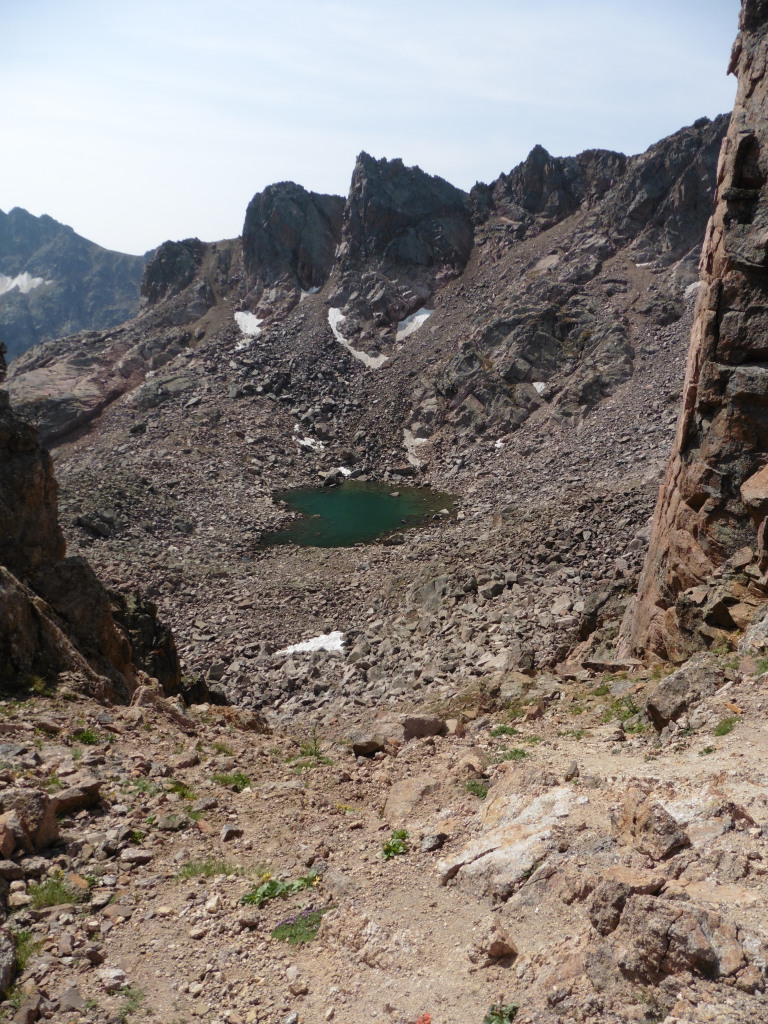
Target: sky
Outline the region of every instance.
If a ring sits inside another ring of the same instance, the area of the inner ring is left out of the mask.
[[[332,0],[129,0],[22,0],[0,11],[0,210],[21,206],[36,215],[47,213],[103,247],[140,254],[169,239],[197,236],[207,241],[238,236],[250,197],[271,183],[291,179],[314,191],[346,195],[356,156],[363,149],[375,157],[400,158],[465,189],[511,170],[537,143],[561,157],[599,146],[633,154],[700,117],[731,111],[737,82],[725,73],[738,22],[739,0],[645,0],[642,4],[611,0]]]

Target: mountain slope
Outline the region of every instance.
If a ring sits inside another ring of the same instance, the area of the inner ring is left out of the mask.
[[[0,210],[0,336],[6,345],[11,360],[38,343],[85,329],[106,329],[136,315],[139,305],[139,287],[145,259],[104,249],[46,215],[37,218],[17,206],[6,214]]]

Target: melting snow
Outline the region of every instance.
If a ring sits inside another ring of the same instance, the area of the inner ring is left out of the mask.
[[[322,450],[324,446],[323,442],[318,439],[312,438],[296,438],[299,445],[306,448],[316,450]]]
[[[377,369],[389,362],[389,358],[384,354],[374,357],[360,350],[353,348],[351,344],[343,337],[338,329],[338,325],[345,319],[339,308],[330,308],[328,314],[328,321],[335,338],[352,356],[360,361],[370,368]]]
[[[540,395],[545,391],[546,387],[546,382],[533,382],[533,386]]]
[[[319,651],[343,651],[344,647],[344,634],[340,631],[335,631],[328,634],[323,634],[306,641],[292,645],[276,653],[282,655]]]
[[[417,331],[427,320],[433,311],[425,308],[421,308],[397,324],[396,341],[401,341]]]
[[[300,301],[302,301],[311,295],[317,294],[320,290],[320,286],[316,286],[306,290],[301,289],[300,297]]]
[[[23,294],[27,294],[32,290],[44,284],[49,284],[54,283],[41,277],[33,277],[28,272],[24,272],[12,278],[6,275],[0,274],[0,295],[4,294],[16,288]]]
[[[263,323],[263,319],[259,319],[251,312],[242,311],[234,313],[234,317],[243,335],[249,338],[257,338],[261,333],[260,325]]]

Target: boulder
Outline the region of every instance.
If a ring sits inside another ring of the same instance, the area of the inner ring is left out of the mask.
[[[674,818],[659,804],[654,802],[640,789],[634,787],[629,789],[623,801],[619,812],[613,819],[614,830],[620,839],[632,845],[639,851],[656,860],[662,860],[690,845],[690,838],[678,825]]]
[[[21,836],[16,834],[17,841],[29,852],[50,846],[59,839],[59,829],[55,812],[55,804],[48,794],[40,790],[17,788],[11,788],[0,793],[0,828],[21,829]]]
[[[694,656],[679,669],[659,682],[646,704],[646,711],[655,728],[660,731],[672,721],[676,721],[681,715],[689,710],[699,701],[715,693],[725,682],[725,675],[713,656],[703,653]]]

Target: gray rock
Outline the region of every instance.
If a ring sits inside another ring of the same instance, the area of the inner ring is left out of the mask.
[[[655,728],[660,731],[702,699],[713,694],[725,681],[724,672],[717,664],[713,656],[703,653],[696,655],[674,673],[659,683],[646,705],[646,711]]]

